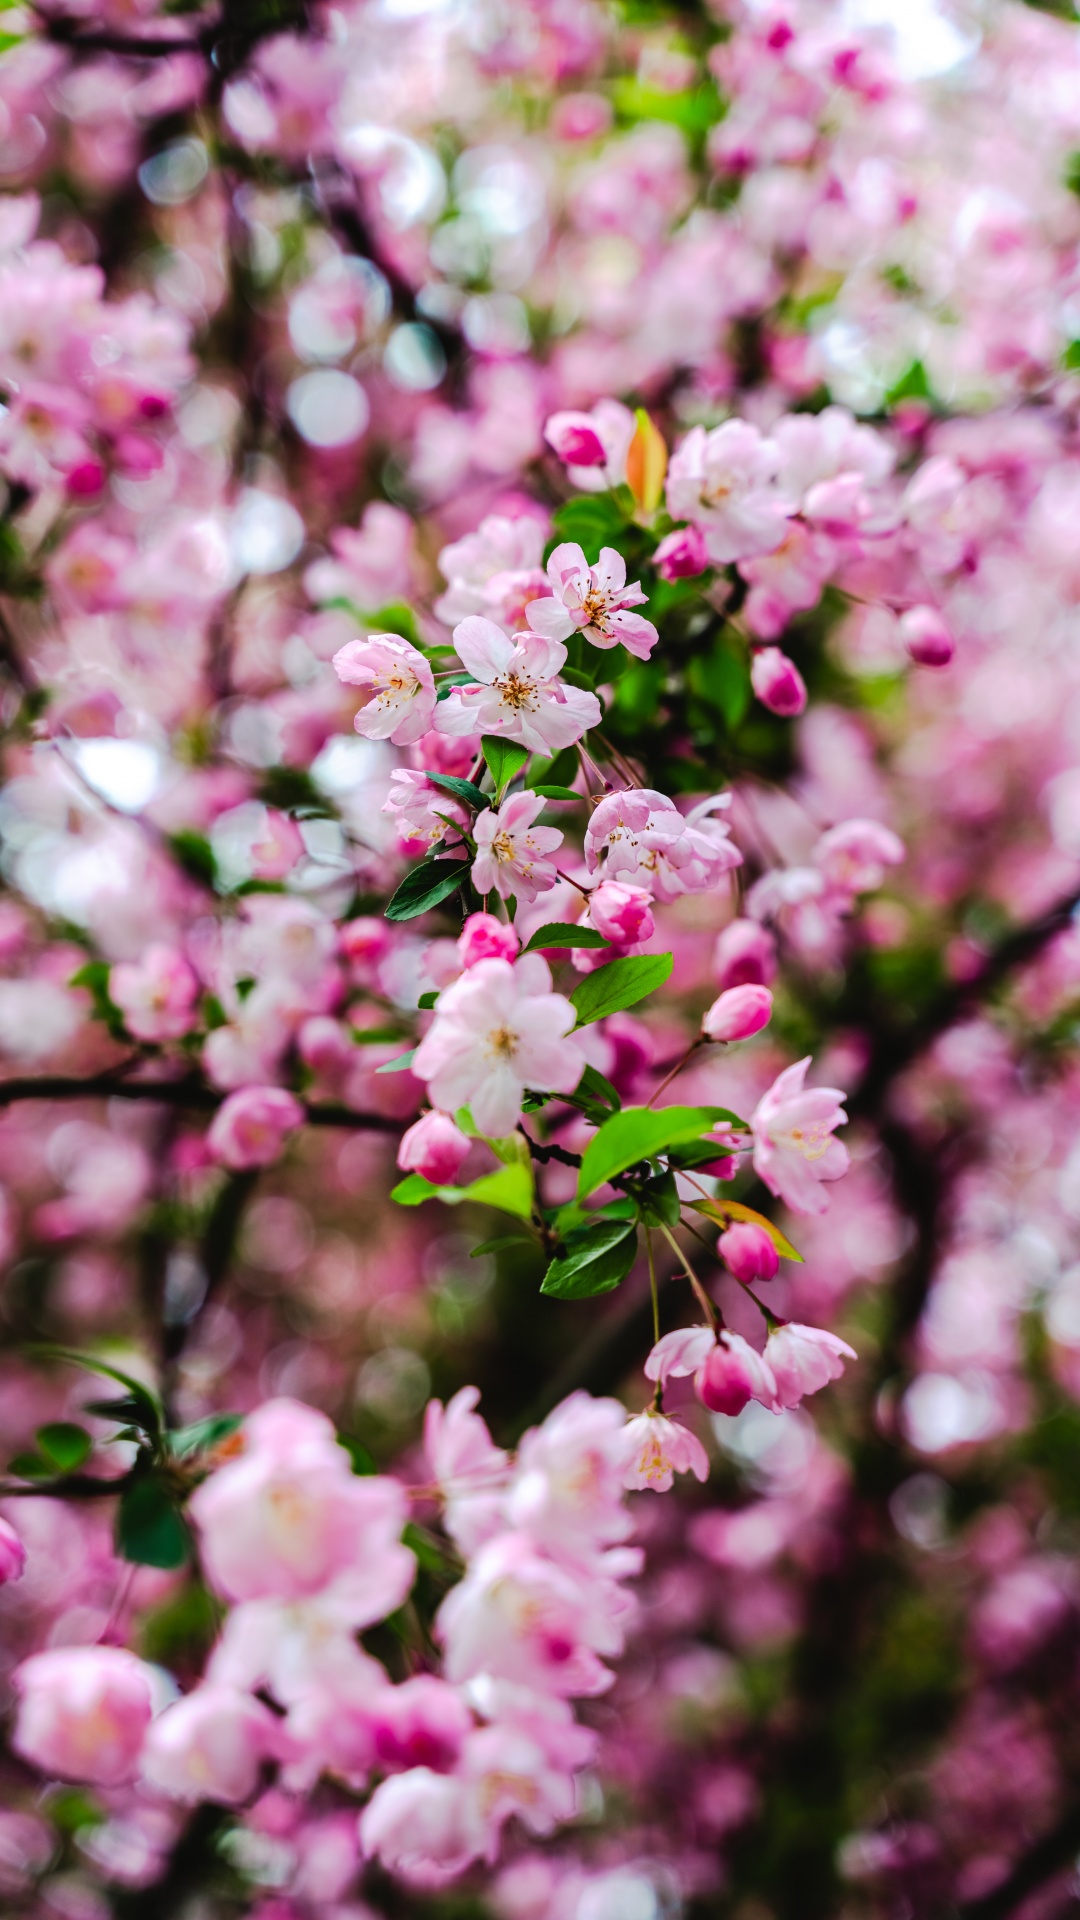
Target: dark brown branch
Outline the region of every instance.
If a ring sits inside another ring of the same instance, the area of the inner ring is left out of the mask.
[[[193,1078],[171,1081],[131,1081],[113,1072],[90,1076],[47,1075],[16,1077],[0,1082],[0,1107],[31,1099],[52,1099],[113,1098],[144,1101],[202,1111],[215,1111],[228,1096]],[[401,1131],[401,1123],[377,1114],[357,1112],[337,1104],[306,1104],[305,1117],[308,1125],[395,1134]]]

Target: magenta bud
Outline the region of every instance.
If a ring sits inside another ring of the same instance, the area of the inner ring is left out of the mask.
[[[398,1166],[404,1171],[417,1173],[434,1184],[442,1185],[454,1182],[470,1149],[471,1142],[448,1114],[434,1110],[425,1114],[408,1129],[401,1139],[398,1154]]]
[[[770,646],[757,650],[751,664],[751,681],[754,693],[764,706],[779,717],[794,717],[802,713],[807,703],[807,690],[801,675],[792,661],[778,647]]]
[[[905,648],[912,659],[919,664],[934,667],[946,666],[951,660],[956,649],[952,634],[940,612],[929,605],[920,605],[909,609],[899,619],[899,629]]]
[[[722,990],[749,984],[769,986],[777,974],[776,941],[771,931],[751,919],[736,919],[723,930],[717,940],[714,957],[718,985]]]
[[[544,426],[544,437],[559,459],[569,466],[590,467],[605,465],[607,452],[589,416],[581,412],[565,411],[551,415]]]
[[[596,930],[615,945],[628,946],[650,939],[655,929],[651,905],[651,898],[646,889],[615,881],[602,881],[590,896],[589,919]]]
[[[773,996],[769,989],[761,985],[743,985],[728,989],[722,993],[704,1015],[701,1029],[708,1039],[719,1042],[741,1041],[764,1029],[771,1019]]]
[[[0,1517],[0,1585],[20,1578],[24,1570],[27,1556],[25,1546],[13,1527],[4,1519]]]
[[[772,1279],[778,1271],[779,1255],[770,1235],[761,1227],[751,1222],[737,1223],[726,1229],[718,1240],[718,1251],[735,1278],[744,1284]]]
[[[740,1335],[723,1331],[695,1376],[695,1391],[700,1401],[711,1411],[732,1416],[740,1413],[754,1397],[770,1407],[774,1404],[775,1383],[770,1369],[759,1354]]]
[[[667,581],[700,575],[708,565],[708,555],[702,535],[697,527],[689,525],[672,532],[662,539],[656,549],[653,563],[660,577]]]
[[[518,955],[520,943],[512,927],[489,914],[481,912],[469,916],[457,941],[457,947],[463,967],[468,969],[482,960],[497,958],[514,961]]]
[[[101,462],[88,457],[69,470],[65,478],[66,487],[69,494],[78,497],[92,497],[100,492],[105,483],[105,470]]]

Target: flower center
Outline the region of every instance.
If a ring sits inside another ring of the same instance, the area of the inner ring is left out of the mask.
[[[519,1036],[511,1029],[503,1027],[492,1030],[488,1037],[487,1051],[498,1060],[513,1061],[519,1042]]]
[[[496,834],[491,844],[491,852],[494,859],[500,862],[509,864],[515,860],[515,846],[512,836],[504,830]]]
[[[814,1122],[804,1128],[800,1127],[791,1129],[789,1137],[794,1148],[808,1161],[815,1161],[823,1156],[828,1149],[830,1141],[830,1130],[821,1122]]]
[[[516,711],[533,704],[535,690],[532,682],[521,678],[518,674],[512,671],[495,682],[503,703]]]

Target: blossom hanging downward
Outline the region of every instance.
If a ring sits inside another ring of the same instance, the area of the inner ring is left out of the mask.
[[[420,738],[429,725],[437,703],[431,667],[422,653],[408,642],[392,634],[376,634],[349,642],[333,656],[332,665],[339,678],[346,684],[363,688],[367,697],[354,722],[355,730],[368,739],[389,739],[395,744],[408,744]]]
[[[526,1087],[568,1094],[577,1086],[587,1061],[579,1043],[569,1036],[576,1019],[571,1002],[552,991],[549,966],[539,954],[529,954],[512,964],[504,959],[481,960],[439,995],[433,1025],[416,1051],[412,1070],[428,1084],[433,1104],[450,1113],[467,1104],[481,1132],[499,1137],[510,1132],[518,1122]]]
[[[446,734],[489,734],[514,740],[532,751],[551,756],[577,741],[602,718],[598,698],[587,690],[565,685],[557,678],[567,659],[565,646],[529,631],[510,638],[493,622],[480,616],[470,616],[454,628],[454,645],[463,664],[479,684],[455,687],[436,710],[435,727]]]
[[[659,637],[655,625],[630,609],[645,603],[646,597],[638,583],[626,586],[626,563],[616,549],[602,547],[597,565],[590,567],[579,544],[566,542],[555,549],[546,568],[554,597],[533,600],[526,609],[526,619],[531,630],[560,642],[576,631],[598,648],[608,650],[620,643],[638,659],[648,659]]]
[[[472,881],[481,896],[494,889],[504,900],[512,896],[530,902],[557,883],[557,870],[542,856],[555,850],[564,839],[559,829],[533,825],[544,806],[544,799],[535,793],[523,792],[509,796],[498,810],[487,809],[476,818],[474,830],[477,852],[472,871]]]

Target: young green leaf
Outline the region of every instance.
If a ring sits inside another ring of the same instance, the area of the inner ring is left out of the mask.
[[[38,1345],[25,1350],[33,1356],[55,1362],[74,1365],[113,1380],[126,1389],[126,1395],[115,1403],[120,1409],[117,1417],[120,1422],[138,1425],[152,1440],[158,1438],[163,1428],[163,1411],[157,1396],[141,1382],[125,1372],[92,1355],[51,1345]]]
[[[466,861],[442,859],[423,860],[406,875],[385,909],[385,918],[392,921],[404,921],[418,916],[435,907],[460,888],[469,873]]]
[[[116,1525],[116,1548],[119,1556],[130,1562],[165,1569],[174,1569],[184,1565],[190,1555],[190,1539],[187,1527],[167,1484],[159,1475],[149,1473],[134,1479],[124,1489],[120,1500]]]
[[[601,949],[608,947],[610,943],[594,929],[569,923],[548,923],[538,929],[531,937],[522,951],[526,953],[539,950],[581,948]]]
[[[585,1150],[579,1175],[578,1194],[582,1199],[633,1164],[651,1159],[668,1148],[700,1136],[715,1123],[716,1109],[674,1106],[655,1110],[641,1107],[624,1108],[604,1122]]]
[[[575,1091],[576,1095],[607,1104],[614,1110],[621,1108],[621,1100],[616,1088],[599,1070],[589,1063],[585,1069]]]
[[[562,1252],[549,1265],[541,1286],[543,1295],[563,1299],[585,1298],[616,1288],[631,1270],[637,1251],[637,1229],[635,1221],[597,1220],[574,1230],[565,1237]]]
[[[540,796],[547,799],[566,802],[580,802],[583,796],[570,787],[552,783],[545,782],[536,785],[531,790]]]
[[[715,1201],[702,1199],[689,1202],[694,1211],[700,1213],[725,1229],[734,1222],[750,1223],[758,1226],[767,1233],[782,1258],[804,1263],[804,1257],[769,1219],[742,1203],[729,1200]]]
[[[638,1003],[666,981],[672,971],[673,955],[669,954],[628,956],[618,959],[586,976],[569,996],[577,1014],[578,1028]]]
[[[418,1010],[424,1011],[428,1011],[433,1009],[439,996],[438,990],[429,990],[420,995],[418,1001]]]
[[[54,1422],[41,1427],[35,1435],[37,1447],[48,1464],[54,1471],[65,1473],[77,1470],[91,1454],[93,1443],[90,1435],[83,1427],[67,1422]]]
[[[530,1169],[521,1163],[514,1163],[482,1176],[465,1188],[435,1185],[417,1173],[410,1174],[395,1186],[390,1197],[400,1205],[417,1206],[430,1199],[438,1199],[449,1205],[456,1205],[469,1201],[491,1206],[523,1219],[532,1218],[533,1185]]]
[[[485,795],[473,782],[460,778],[431,771],[425,769],[425,778],[434,785],[461,800],[471,808],[478,810],[486,808],[490,805],[490,796]]]
[[[484,758],[495,784],[497,795],[500,799],[505,789],[525,764],[529,756],[528,750],[520,745],[497,736],[482,736],[481,745]]]
[[[394,1073],[410,1069],[417,1050],[415,1047],[374,1069],[377,1074]]]

